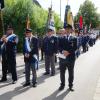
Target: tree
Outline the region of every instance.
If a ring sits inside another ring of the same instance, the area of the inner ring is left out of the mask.
[[[74,17],[74,21],[77,22],[79,21],[79,18],[82,14],[83,18],[84,24],[88,26],[88,28],[91,23],[92,27],[92,28],[96,28],[99,24],[99,16],[97,12],[97,8],[95,6],[91,1],[87,0],[80,6],[80,7],[78,12],[76,16]]]
[[[22,50],[23,38],[26,27],[26,19],[29,14],[30,21],[30,25],[33,31],[33,33],[38,34],[36,35],[41,36],[45,34],[45,29],[47,21],[48,11],[45,10],[41,7],[34,3],[33,4],[33,0],[5,0],[5,7],[3,11],[4,16],[4,20],[5,30],[7,26],[7,25],[12,24],[12,25],[14,28],[16,34],[18,35],[19,39],[18,51]],[[59,29],[60,26],[62,22],[61,23],[59,16],[57,14],[53,14],[55,15],[55,23],[56,29]]]

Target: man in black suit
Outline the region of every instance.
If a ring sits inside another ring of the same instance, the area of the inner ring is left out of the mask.
[[[32,70],[32,74],[33,78],[32,79],[32,83],[33,87],[36,87],[36,82],[37,84],[36,80],[37,80],[36,68],[38,60],[38,39],[32,35],[32,30],[30,29],[26,29],[26,33],[25,34],[26,36],[24,41],[23,50],[24,57],[25,67],[25,79],[26,81],[24,85],[23,86],[25,87],[30,85],[30,68]]]
[[[65,30],[66,36],[64,36],[64,38],[59,41],[60,43],[59,47],[60,49],[59,50],[61,54],[62,55],[65,57],[60,57],[60,76],[61,84],[59,88],[59,90],[63,90],[65,86],[65,74],[66,68],[68,68],[68,72],[69,76],[68,80],[69,84],[69,88],[72,92],[74,90],[72,89],[73,87],[74,74],[74,70],[75,58],[75,52],[77,48],[77,39],[71,34],[72,30],[72,26],[68,25],[65,27]]]
[[[8,71],[12,74],[12,78],[13,82],[11,83],[15,84],[17,80],[16,64],[16,53],[17,49],[16,46],[18,42],[18,38],[13,32],[13,28],[12,27],[8,27],[7,30],[7,34],[2,37],[0,41],[2,54],[2,79],[0,81],[1,82],[7,81],[7,71]]]

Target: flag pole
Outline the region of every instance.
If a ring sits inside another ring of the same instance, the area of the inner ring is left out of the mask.
[[[67,6],[69,1],[70,0],[67,0]]]
[[[1,8],[1,2],[0,5],[0,16],[1,14],[0,18],[1,16],[1,21],[3,34],[5,34],[4,24],[3,15],[3,10]]]
[[[51,10],[52,8],[52,0],[51,1]]]
[[[26,28],[29,29],[30,27],[30,22],[29,13],[27,16],[26,24]]]
[[[61,0],[60,1],[60,20],[61,18]]]

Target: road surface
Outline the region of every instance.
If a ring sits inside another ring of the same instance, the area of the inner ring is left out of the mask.
[[[24,73],[23,75],[24,67],[23,56],[17,56],[17,63],[18,79],[19,79],[17,83],[13,85],[11,83],[11,77],[12,76],[8,75],[8,81],[4,83],[0,83],[0,100],[93,100],[97,85],[98,81],[100,78],[100,40],[98,40],[94,46],[90,48],[88,52],[83,54],[76,60],[75,69],[75,74],[74,87],[75,91],[74,92],[70,92],[66,89],[68,89],[68,83],[67,78],[68,80],[68,74],[66,70],[66,86],[64,90],[60,92],[58,90],[60,84],[59,71],[60,70],[56,70],[56,75],[52,77],[48,75],[49,76],[43,76],[44,71],[44,62],[40,62],[39,64],[40,66],[38,72],[37,70],[38,78],[38,84],[36,88],[34,88],[31,86],[25,88],[24,89],[22,85],[24,84],[25,80]],[[1,77],[1,63],[0,65],[0,79]],[[58,66],[59,65],[56,65],[56,69]]]

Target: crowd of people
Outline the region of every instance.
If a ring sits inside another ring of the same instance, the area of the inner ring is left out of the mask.
[[[31,84],[30,77],[30,72],[32,69],[32,86],[35,87],[37,86],[37,70],[39,58],[39,56],[41,56],[41,60],[44,60],[45,62],[45,70],[44,75],[49,75],[54,76],[56,72],[55,67],[55,63],[56,63],[58,58],[59,58],[59,62],[60,78],[61,83],[59,89],[60,91],[64,89],[65,85],[65,73],[66,69],[68,69],[69,79],[68,77],[68,82],[69,90],[72,91],[73,91],[74,72],[74,66],[76,58],[78,58],[80,54],[87,52],[89,47],[94,45],[98,37],[99,36],[95,33],[88,32],[86,33],[85,34],[83,30],[77,31],[79,30],[73,30],[71,25],[67,25],[63,28],[65,29],[60,29],[57,34],[55,34],[55,30],[51,27],[48,28],[47,33],[44,37],[40,38],[34,36],[32,32],[32,29],[26,29],[24,36],[23,51],[25,66],[25,85],[24,83],[23,87],[29,86]],[[18,79],[17,80],[16,61],[17,46],[19,39],[18,41],[18,36],[14,34],[14,30],[12,27],[8,27],[5,36],[4,34],[0,40],[1,51],[2,59],[2,76],[0,82],[0,83],[3,82],[7,81],[7,74],[10,73],[11,73],[12,77],[12,84],[14,84],[16,83]],[[39,50],[41,50],[41,55],[39,55]]]

